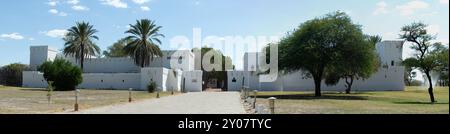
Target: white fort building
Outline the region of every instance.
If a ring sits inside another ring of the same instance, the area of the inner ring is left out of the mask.
[[[156,82],[159,88],[164,91],[201,92],[204,88],[203,84],[207,83],[202,78],[203,73],[195,64],[195,54],[188,50],[180,50],[176,51],[163,51],[164,56],[154,59],[151,63],[149,67],[141,68],[135,65],[133,60],[129,58],[94,58],[86,59],[84,65],[83,81],[77,88],[96,89],[126,89],[131,88],[139,90],[146,90],[147,84],[151,81]],[[257,90],[264,91],[310,91],[314,90],[314,84],[313,79],[305,78],[301,71],[284,75],[278,75],[275,82],[260,82],[257,71],[258,67],[259,53],[246,53],[244,56],[244,65],[243,70],[231,70],[227,71],[227,82],[225,91],[238,91],[244,86]],[[384,41],[377,44],[376,49],[381,61],[381,67],[370,78],[363,80],[355,80],[353,85],[352,90],[357,91],[367,91],[404,90],[404,68],[401,64],[403,47],[404,41]],[[47,83],[40,72],[35,69],[44,62],[53,60],[58,57],[63,58],[77,65],[76,60],[72,57],[67,57],[57,51],[46,46],[32,46],[30,49],[30,66],[33,70],[23,72],[23,86],[28,87],[43,88],[47,87]],[[345,83],[343,79],[336,86],[328,86],[322,83],[322,90],[327,91],[340,91],[345,89]]]

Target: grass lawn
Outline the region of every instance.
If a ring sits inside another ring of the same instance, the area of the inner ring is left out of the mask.
[[[318,98],[313,97],[313,93],[309,92],[258,92],[257,104],[268,106],[268,102],[265,98],[273,97],[277,97],[275,109],[277,114],[449,114],[449,87],[436,87],[434,92],[438,103],[430,104],[429,96],[426,87],[406,87],[405,91],[390,91],[368,92],[358,92],[350,95],[330,92],[323,93],[323,97]]]
[[[74,95],[74,91],[53,91],[52,103],[48,105],[47,96],[47,91],[44,89],[28,88],[14,87],[0,86],[0,114],[23,114],[50,113],[68,111],[72,111],[75,100]],[[80,110],[89,108],[121,103],[128,103],[128,90],[80,90],[79,106]],[[156,93],[149,93],[145,91],[133,91],[133,97],[134,101],[137,101],[145,99],[156,98]],[[160,94],[161,97],[170,95],[170,92],[165,92]]]

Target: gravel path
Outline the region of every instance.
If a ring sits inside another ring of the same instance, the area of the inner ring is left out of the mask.
[[[246,113],[240,99],[240,96],[238,92],[202,92],[200,93],[188,93],[179,95],[164,97],[157,99],[152,99],[126,104],[115,105],[109,106],[89,109],[83,110],[79,112],[70,112],[76,114],[244,114]]]

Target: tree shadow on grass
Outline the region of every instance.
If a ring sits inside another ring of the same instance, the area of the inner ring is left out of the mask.
[[[438,102],[434,103],[428,102],[394,102],[392,103],[399,104],[419,104],[417,105],[422,104],[447,104],[448,106],[449,102]]]
[[[341,100],[368,100],[368,97],[366,96],[356,96],[346,95],[328,94],[322,94],[322,96],[320,97],[316,97],[312,94],[291,94],[287,95],[258,95],[257,98],[263,98],[265,99],[270,97],[274,97],[278,99],[283,99],[302,100],[315,100],[324,99]]]
[[[39,92],[46,91],[46,92],[49,90],[45,89],[42,89],[38,88],[40,89],[34,88],[35,89],[31,88],[22,88],[18,90],[25,91],[41,91]]]

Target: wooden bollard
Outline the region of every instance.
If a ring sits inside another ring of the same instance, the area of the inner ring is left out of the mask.
[[[156,98],[160,98],[160,88],[157,88],[157,94]]]
[[[255,90],[254,91],[254,95],[253,108],[254,110],[256,107],[257,92],[259,91]]]
[[[134,89],[130,88],[129,89],[129,94],[128,101],[130,102],[134,101],[132,99],[132,90]]]

